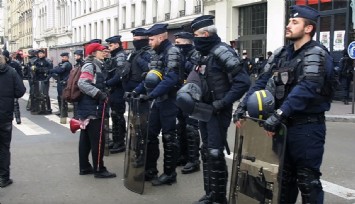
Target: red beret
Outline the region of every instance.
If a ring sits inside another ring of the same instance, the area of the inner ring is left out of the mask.
[[[102,45],[98,43],[91,43],[93,44],[89,44],[85,49],[85,53],[86,55],[90,55],[94,52],[97,51],[101,51],[105,49],[106,48]]]

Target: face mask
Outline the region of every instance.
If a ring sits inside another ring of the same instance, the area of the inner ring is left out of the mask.
[[[193,49],[193,45],[191,44],[176,44],[175,46],[181,49],[183,53],[186,53]]]
[[[148,39],[143,39],[141,40],[135,40],[134,39],[133,44],[136,50],[138,50],[146,46],[148,46],[148,41],[149,43]]]

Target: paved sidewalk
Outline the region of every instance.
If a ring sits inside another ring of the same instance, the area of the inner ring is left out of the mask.
[[[355,114],[352,114],[352,104],[350,101],[349,105],[344,105],[344,103],[340,101],[333,101],[331,105],[331,107],[330,111],[326,112],[326,119],[327,121],[336,122],[351,122],[355,123]]]

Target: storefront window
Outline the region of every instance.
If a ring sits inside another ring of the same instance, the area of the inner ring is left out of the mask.
[[[334,16],[334,36],[333,47],[333,51],[340,51],[344,50],[345,35],[346,25],[346,15],[344,14],[337,14],[335,15]]]
[[[319,42],[329,49],[330,49],[330,40],[331,22],[331,16],[325,16],[320,18],[320,29],[319,38]]]

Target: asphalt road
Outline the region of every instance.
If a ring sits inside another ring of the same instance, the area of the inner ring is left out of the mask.
[[[125,188],[123,184],[123,175],[124,153],[104,157],[105,164],[109,170],[118,174],[117,178],[111,179],[96,179],[91,175],[79,176],[78,161],[78,139],[79,133],[73,134],[68,130],[68,125],[60,125],[58,117],[54,115],[44,116],[34,116],[25,110],[25,100],[21,99],[20,101],[23,124],[14,126],[13,130],[11,176],[14,180],[14,184],[6,188],[0,189],[0,204],[52,204],[63,203],[67,204],[86,203],[90,204],[99,203],[111,204],[124,203],[140,204],[145,203],[154,203],[159,204],[168,203],[172,204],[191,203],[203,196],[203,188],[202,171],[184,176],[180,172],[181,166],[177,170],[178,174],[177,183],[169,186],[152,187],[149,182],[145,182],[145,191],[143,195],[136,194]],[[326,192],[325,197],[325,203],[355,203],[355,177],[354,162],[355,126],[351,123],[342,123],[328,122],[326,148],[322,170],[323,185]],[[234,142],[234,125],[229,128],[228,140],[232,151]],[[55,100],[55,91],[53,87],[50,95]],[[162,169],[162,157],[158,163],[161,173]],[[231,169],[231,159],[227,159],[228,165]]]

